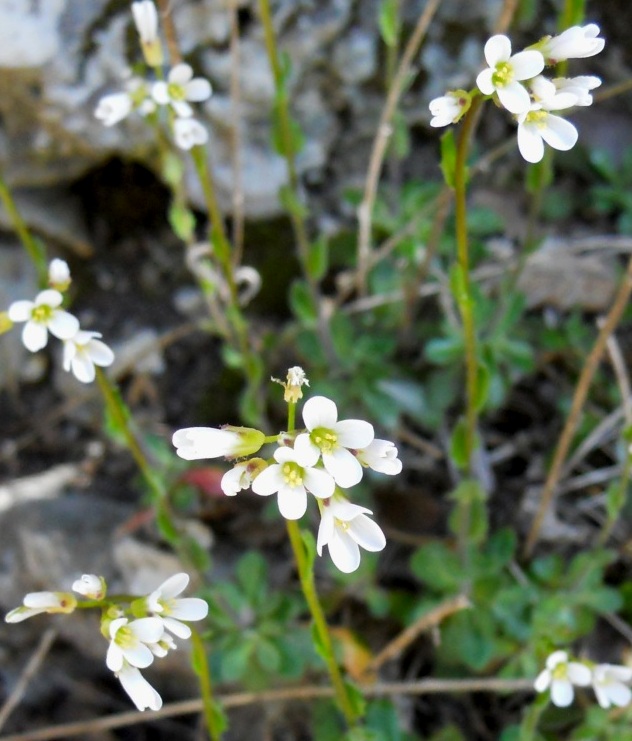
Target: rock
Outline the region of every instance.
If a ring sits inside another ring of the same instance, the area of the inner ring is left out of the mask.
[[[334,63],[343,81],[349,84],[359,84],[369,79],[375,74],[377,63],[377,40],[375,35],[361,30],[355,29],[336,46],[334,54]]]

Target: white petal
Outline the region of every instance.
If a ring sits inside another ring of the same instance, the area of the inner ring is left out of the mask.
[[[82,354],[74,357],[71,361],[71,367],[73,375],[82,383],[90,383],[95,380],[96,372],[93,362],[89,358]]]
[[[331,475],[322,469],[306,468],[304,471],[304,481],[306,489],[319,498],[329,498],[333,493],[335,489],[335,482]]]
[[[22,332],[22,341],[26,348],[32,352],[35,352],[45,347],[48,340],[48,332],[46,327],[39,323],[32,321],[28,321],[25,325]]]
[[[503,86],[496,89],[500,103],[509,111],[515,114],[519,114],[529,109],[531,104],[531,100],[528,92],[524,86],[518,82],[514,80]]]
[[[476,83],[481,92],[485,95],[490,95],[494,93],[495,88],[492,80],[494,72],[492,69],[488,68],[479,73],[476,79]]]
[[[170,84],[182,85],[183,86],[191,80],[193,76],[193,71],[190,65],[181,62],[172,68],[168,76],[168,80]]]
[[[552,677],[551,673],[547,668],[539,674],[534,682],[534,688],[536,692],[540,693],[546,691],[550,684]]]
[[[211,95],[212,90],[209,81],[203,78],[195,78],[185,85],[185,96],[187,100],[195,102],[201,102],[207,100]]]
[[[147,617],[134,620],[128,626],[132,632],[138,639],[144,643],[154,643],[159,641],[164,631],[163,623],[161,618],[153,617]]]
[[[359,449],[367,447],[374,438],[374,427],[369,423],[362,420],[349,419],[338,422],[334,427],[337,437],[338,444],[346,448]]]
[[[20,300],[14,302],[9,306],[8,313],[9,318],[14,322],[28,321],[31,317],[31,312],[35,306],[34,302],[26,300]]]
[[[275,451],[273,456],[277,462],[282,464],[285,463],[290,462],[294,463],[297,462],[296,457],[295,451],[291,448],[284,446],[279,446]]]
[[[202,620],[207,616],[209,608],[207,602],[200,598],[182,598],[177,601],[170,611],[169,616],[180,620],[195,621]]]
[[[153,84],[151,91],[151,94],[156,103],[161,105],[165,105],[169,103],[170,99],[167,82],[162,81],[158,81]]]
[[[112,642],[110,642],[106,656],[106,666],[112,671],[117,672],[122,668],[124,660],[123,653],[119,646]]]
[[[578,686],[587,686],[591,684],[592,676],[591,670],[585,665],[578,662],[569,662],[567,669],[567,675],[569,680],[574,684]]]
[[[308,433],[302,433],[295,439],[294,450],[296,457],[296,462],[303,467],[315,465],[320,456],[320,449],[312,442]]]
[[[547,118],[546,125],[540,132],[542,139],[552,147],[558,150],[565,151],[570,150],[577,143],[578,134],[577,130],[572,123],[560,117],[549,114]]]
[[[297,486],[291,487],[283,485],[279,490],[278,495],[278,504],[280,513],[285,519],[292,520],[300,519],[305,514],[307,507],[307,495],[304,486]]]
[[[334,478],[339,487],[346,488],[354,486],[362,479],[363,470],[361,465],[354,455],[344,448],[336,448],[332,453],[323,453],[323,463],[326,469]]]
[[[561,650],[557,650],[549,655],[546,661],[546,665],[547,669],[553,670],[559,664],[564,664],[568,662],[568,655],[566,651]]]
[[[629,704],[632,697],[632,692],[630,688],[620,683],[612,683],[607,688],[607,693],[612,704],[619,707],[623,707]]]
[[[305,425],[309,431],[322,427],[328,429],[333,429],[337,421],[338,414],[336,404],[331,400],[322,396],[316,396],[310,398],[303,407],[302,414]]]
[[[561,680],[555,679],[551,685],[551,699],[554,704],[559,707],[567,707],[572,703],[574,695],[573,685],[568,680]]]
[[[346,533],[341,532],[339,528],[335,528],[332,538],[329,540],[328,545],[330,556],[336,567],[344,573],[350,573],[356,570],[360,564],[360,553],[358,545]]]
[[[182,118],[190,118],[193,114],[193,110],[189,104],[185,101],[177,100],[172,100],[171,104],[178,116]]]
[[[282,472],[282,466],[279,464],[273,464],[257,475],[251,487],[253,492],[262,496],[268,496],[279,491],[280,488],[286,484]]]
[[[514,74],[515,80],[526,80],[534,77],[540,74],[544,68],[545,64],[543,55],[539,51],[533,50],[527,50],[518,53],[511,58],[511,64]]]
[[[329,507],[326,507],[322,513],[317,538],[317,551],[319,556],[321,556],[323,546],[330,542],[330,541],[333,536],[335,525],[335,521],[334,517],[331,513]]]
[[[43,591],[39,592],[27,593],[23,599],[23,605],[30,608],[45,608],[45,609],[57,607],[61,604],[58,596],[56,593],[48,591]]]
[[[507,36],[500,34],[491,37],[486,43],[484,49],[484,55],[487,62],[490,67],[495,67],[498,62],[507,61],[511,58],[511,41]]]
[[[358,517],[354,518],[349,524],[348,534],[363,548],[368,551],[375,552],[382,551],[386,544],[386,540],[383,532],[377,524],[365,515],[363,514]]]
[[[517,139],[519,150],[523,158],[530,163],[535,163],[540,162],[544,154],[544,146],[543,141],[535,125],[526,123],[518,125]]]
[[[153,662],[154,656],[150,649],[143,643],[139,642],[131,646],[120,647],[126,661],[133,666],[140,668],[145,668]],[[113,669],[113,671],[118,671],[117,669]]]
[[[48,322],[49,331],[56,337],[62,340],[70,339],[76,334],[79,329],[79,321],[74,315],[62,310],[56,310],[53,314]]]
[[[63,297],[61,293],[55,289],[45,289],[38,294],[35,300],[35,304],[38,306],[46,305],[52,308],[56,308],[60,306],[63,300]]]
[[[181,572],[170,577],[161,584],[157,589],[165,600],[169,600],[175,598],[183,592],[189,584],[190,578],[188,574]]]
[[[123,688],[130,698],[134,703],[138,710],[143,711],[147,709],[158,710],[162,707],[162,700],[157,691],[153,688],[136,668],[132,667],[126,667],[117,673],[118,678]]]
[[[198,427],[180,429],[175,432],[172,438],[173,445],[177,448],[178,457],[189,460],[220,457],[233,454],[240,443],[240,438],[236,433],[215,428]]]
[[[372,514],[372,511],[364,507],[352,503],[347,500],[336,497],[331,503],[329,508],[335,518],[347,522],[352,520],[362,514]]]
[[[94,339],[89,343],[89,354],[92,361],[97,365],[101,367],[106,367],[112,364],[115,356],[112,350],[104,343],[98,340]]]
[[[599,684],[595,683],[593,687],[598,703],[602,708],[609,708],[611,705],[610,697],[609,693],[610,687],[604,684]]]
[[[190,638],[192,630],[187,625],[177,620],[170,617],[164,617],[162,620],[165,628],[178,637],[184,639]]]

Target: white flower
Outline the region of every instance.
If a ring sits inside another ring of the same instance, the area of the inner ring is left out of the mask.
[[[135,25],[137,29],[140,39],[143,44],[150,44],[156,41],[158,37],[158,17],[157,10],[152,0],[141,0],[137,2],[133,2],[131,7]]]
[[[135,667],[144,668],[152,663],[154,656],[147,644],[155,644],[161,639],[164,632],[163,622],[160,618],[154,617],[141,618],[130,622],[125,616],[111,621],[109,628],[110,642],[106,657],[106,666],[115,673],[120,672],[126,662]]]
[[[176,650],[177,646],[173,638],[169,633],[165,632],[162,637],[157,643],[151,644],[147,644],[153,655],[158,658],[162,658],[166,656],[170,650]]]
[[[552,81],[559,93],[568,93],[574,95],[576,99],[575,105],[580,106],[589,106],[593,103],[593,98],[590,91],[600,86],[602,82],[601,79],[595,76],[577,76],[572,78],[555,78]]]
[[[323,465],[335,480],[336,484],[343,488],[348,488],[358,483],[362,477],[362,466],[350,449],[357,450],[368,447],[374,438],[373,426],[366,421],[353,419],[337,422],[337,408],[334,402],[325,397],[318,396],[308,399],[303,408],[303,419],[308,432],[300,434],[295,441],[294,450],[304,460],[308,460],[309,455],[316,455],[314,462],[322,455]]]
[[[561,61],[573,58],[584,58],[593,56],[603,51],[605,40],[597,37],[600,31],[598,24],[589,24],[583,27],[573,26],[557,36],[547,36],[535,46],[543,55],[548,65],[554,65]]]
[[[177,118],[173,123],[174,139],[176,144],[180,149],[189,150],[195,146],[199,146],[205,144],[209,138],[207,129],[198,121],[193,118]]]
[[[176,598],[182,593],[189,583],[189,576],[185,573],[178,573],[168,579],[146,598],[147,609],[159,617],[165,628],[180,638],[189,638],[192,630],[180,620],[195,621],[204,619],[208,613],[208,605],[205,600],[198,598]]]
[[[518,127],[517,138],[519,150],[524,159],[532,164],[541,161],[544,154],[544,141],[555,149],[562,151],[570,150],[576,143],[578,136],[576,128],[568,121],[545,110],[543,103],[533,103],[530,108],[518,117]]]
[[[252,485],[253,492],[259,495],[267,496],[278,492],[278,504],[281,515],[286,519],[293,520],[301,518],[305,513],[307,506],[307,490],[319,498],[331,497],[335,488],[335,482],[332,476],[324,470],[313,467],[319,457],[319,453],[307,447],[301,451],[285,447],[279,447],[273,455],[277,463],[269,466],[256,477]]]
[[[133,100],[127,92],[119,92],[104,96],[100,99],[93,115],[106,126],[110,127],[118,123],[127,117],[133,108]]]
[[[572,107],[577,104],[577,97],[574,93],[567,91],[559,90],[552,80],[550,80],[542,75],[538,75],[529,82],[529,86],[535,103],[540,103],[542,108],[546,110],[560,110]]]
[[[64,371],[71,371],[78,380],[84,383],[91,383],[95,377],[95,366],[106,367],[112,364],[115,355],[109,347],[98,339],[102,335],[97,332],[79,330],[74,336],[64,342],[63,363]]]
[[[235,496],[242,490],[250,488],[253,481],[258,474],[268,466],[262,458],[253,458],[249,460],[237,464],[224,474],[221,480],[221,488],[225,495],[230,496]]]
[[[71,282],[70,270],[68,264],[63,259],[55,258],[49,263],[48,280],[50,287],[63,293],[69,286]]]
[[[398,452],[396,447],[393,442],[379,439],[374,439],[369,446],[356,452],[356,455],[361,464],[379,472],[390,475],[396,475],[400,473],[402,469],[402,462],[397,458]]]
[[[188,64],[180,63],[171,69],[168,76],[168,80],[155,82],[152,88],[152,95],[156,103],[163,105],[171,105],[179,117],[192,117],[192,109],[187,101],[200,102],[207,100],[210,96],[212,91],[210,83],[204,78],[193,78],[193,70]]]
[[[172,438],[178,456],[186,460],[194,460],[219,457],[234,458],[244,457],[253,454],[259,450],[265,441],[265,437],[262,432],[253,428],[226,426],[222,429],[201,427],[184,428],[175,432]]]
[[[365,515],[372,513],[369,509],[356,505],[341,497],[337,496],[322,502],[320,523],[317,540],[317,551],[321,556],[323,546],[327,545],[333,562],[339,570],[345,573],[350,573],[356,570],[360,563],[360,547],[373,552],[381,551],[386,545],[384,533],[378,525]]]
[[[81,595],[96,600],[101,600],[105,597],[107,588],[104,577],[102,577],[90,574],[84,574],[81,578],[75,581],[72,586],[72,590]]]
[[[46,289],[36,296],[35,301],[21,300],[12,303],[8,310],[8,316],[14,322],[26,322],[22,335],[22,341],[28,350],[35,352],[46,346],[48,338],[48,331],[59,339],[65,340],[75,335],[79,328],[79,323],[76,317],[60,308],[63,300],[62,294],[54,289]]]
[[[535,77],[544,69],[544,59],[541,53],[535,50],[526,50],[511,56],[511,43],[508,37],[503,35],[495,35],[486,42],[484,52],[489,68],[482,71],[478,76],[476,81],[479,88],[485,95],[490,95],[496,92],[500,102],[511,113],[518,114],[528,109],[531,101],[528,91],[518,82]]]
[[[632,698],[632,692],[626,683],[632,682],[632,669],[628,667],[608,664],[603,664],[593,667],[592,684],[599,704],[602,708],[608,708],[612,705],[619,707],[623,707],[629,704]]]
[[[429,110],[433,117],[429,124],[434,127],[443,127],[458,122],[469,108],[471,103],[470,93],[463,90],[458,90],[454,91],[449,91],[443,96],[431,100],[429,104]]]
[[[5,617],[5,622],[10,623],[17,623],[39,614],[46,613],[63,613],[67,614],[73,612],[77,604],[76,598],[71,593],[42,591],[42,592],[27,593],[23,599],[23,605],[10,611]]]
[[[123,688],[132,700],[139,711],[143,711],[147,709],[158,710],[162,707],[162,700],[159,694],[142,675],[139,669],[125,662],[122,667],[116,674]]]
[[[557,707],[567,707],[572,703],[574,695],[573,685],[580,686],[590,686],[592,675],[590,669],[582,663],[569,661],[567,652],[559,650],[552,653],[546,660],[546,668],[539,674],[534,683],[534,689],[538,692],[543,692],[550,688],[551,700]]]

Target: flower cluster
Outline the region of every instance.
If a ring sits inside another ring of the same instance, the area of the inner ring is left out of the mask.
[[[632,667],[607,664],[591,665],[581,662],[569,660],[567,652],[559,650],[554,652],[547,658],[545,668],[535,680],[534,687],[537,692],[550,691],[551,700],[557,707],[567,707],[572,703],[574,696],[574,686],[582,687],[592,686],[599,704],[603,709],[613,706],[622,707],[628,705],[632,697],[632,691],[628,685],[632,680]]]
[[[479,73],[476,80],[477,88],[469,92],[462,90],[450,91],[430,102],[431,126],[442,127],[458,121],[470,107],[473,97],[480,94],[491,97],[512,114],[518,125],[517,138],[519,150],[524,159],[532,163],[540,162],[544,154],[544,143],[563,152],[571,149],[577,141],[578,133],[573,124],[555,113],[576,106],[589,106],[592,102],[591,91],[602,83],[596,76],[560,77],[549,79],[542,74],[545,68],[569,59],[594,56],[604,48],[605,40],[599,37],[599,27],[594,23],[583,27],[575,26],[554,37],[547,36],[526,49],[512,55],[511,39],[501,34],[492,37],[485,43],[484,54],[488,67]]]
[[[60,259],[55,259],[50,263],[48,276],[49,288],[39,292],[34,300],[19,300],[12,303],[8,309],[7,316],[12,323],[24,323],[22,334],[22,342],[29,351],[36,352],[47,346],[49,333],[63,341],[63,368],[67,371],[71,371],[80,382],[89,383],[93,381],[96,373],[95,366],[106,367],[112,364],[114,357],[112,350],[100,340],[101,334],[97,332],[82,330],[76,317],[62,308],[65,293],[71,282],[70,272],[67,263]]]
[[[343,491],[359,483],[366,467],[390,475],[397,475],[402,469],[395,444],[375,438],[373,426],[366,421],[354,419],[339,420],[336,404],[325,396],[314,396],[303,405],[302,415],[305,428],[297,433],[284,433],[268,438],[257,429],[227,426],[220,429],[197,427],[178,430],[172,437],[179,456],[187,460],[222,457],[232,460],[255,455],[266,442],[277,442],[277,447],[268,461],[256,456],[237,463],[222,477],[221,486],[226,495],[233,496],[247,487],[260,496],[276,495],[280,512],[287,520],[297,520],[305,515],[310,493],[316,499],[321,516],[317,540],[318,554],[326,544],[334,564],[345,573],[355,571],[360,563],[360,547],[370,551],[381,551],[385,545],[385,537],[379,526],[368,517],[371,511],[348,500]],[[303,386],[309,383],[300,368],[291,368],[284,386],[286,397],[292,404]]]
[[[17,623],[40,613],[70,613],[81,607],[98,607],[102,610],[101,633],[109,643],[106,655],[106,665],[114,674],[139,710],[158,710],[163,703],[160,696],[139,671],[151,665],[155,658],[162,658],[177,647],[171,634],[184,639],[191,636],[191,630],[185,622],[203,620],[208,612],[208,605],[203,599],[178,597],[190,583],[187,573],[178,573],[168,579],[149,595],[135,599],[111,597],[106,600],[107,584],[103,577],[87,573],[73,583],[72,590],[89,601],[81,603],[71,592],[38,592],[26,594],[23,605],[9,612],[5,617],[6,623]]]
[[[95,117],[103,122],[104,126],[114,126],[134,111],[144,116],[154,113],[160,105],[172,112],[169,118],[175,143],[179,148],[188,150],[195,146],[205,144],[208,140],[208,133],[205,127],[193,117],[192,102],[203,102],[210,97],[212,90],[208,80],[193,76],[193,70],[188,64],[178,63],[169,70],[166,80],[160,79],[150,82],[136,76],[131,77],[125,82],[125,90],[102,97],[95,111]],[[141,0],[132,3],[133,17],[146,63],[153,68],[159,68],[163,62],[162,47],[160,41],[157,9],[152,0]]]

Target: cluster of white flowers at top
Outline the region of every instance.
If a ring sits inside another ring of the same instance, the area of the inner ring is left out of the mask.
[[[149,82],[139,77],[130,77],[125,84],[125,90],[104,96],[99,102],[95,111],[95,117],[103,122],[104,126],[112,126],[123,120],[134,110],[144,117],[155,112],[158,106],[168,107],[173,113],[170,118],[174,140],[179,149],[189,150],[208,141],[208,131],[193,115],[192,102],[203,102],[211,96],[212,89],[208,79],[193,76],[193,70],[188,64],[178,63],[171,68],[166,79]],[[140,0],[132,3],[132,13],[145,59],[148,65],[155,68],[162,64],[163,58],[159,35],[159,27],[157,10],[152,0]]]
[[[106,602],[107,584],[103,577],[86,573],[72,584],[72,590],[95,604],[86,605],[102,608],[101,632],[109,643],[106,655],[106,665],[116,676],[125,690],[139,710],[159,710],[163,703],[159,694],[142,675],[140,670],[148,667],[157,658],[162,658],[177,647],[171,634],[184,639],[191,637],[191,630],[186,622],[203,620],[208,612],[208,604],[200,598],[179,598],[189,582],[189,576],[185,573],[178,573],[166,580],[150,595],[135,599],[126,610],[114,596]],[[72,613],[80,604],[71,592],[36,592],[27,594],[23,600],[23,605],[9,612],[5,617],[6,623],[17,623],[36,615],[44,613]]]
[[[232,459],[255,455],[266,441],[276,440],[279,444],[269,462],[257,457],[238,462],[222,477],[221,486],[226,495],[233,496],[242,490],[251,487],[253,492],[262,496],[276,495],[280,512],[287,520],[298,520],[306,513],[309,493],[316,498],[321,515],[317,541],[318,554],[326,544],[334,564],[345,573],[355,571],[360,563],[360,547],[370,551],[382,551],[386,542],[382,530],[368,516],[372,511],[349,502],[342,491],[359,483],[366,467],[390,475],[399,474],[402,468],[395,445],[390,441],[375,439],[373,426],[366,421],[353,419],[339,421],[336,404],[325,396],[314,396],[305,403],[302,412],[305,430],[294,436],[286,433],[267,440],[260,430],[228,426],[221,429],[197,427],[178,430],[173,436],[173,443],[179,456],[187,460],[222,457]],[[293,368],[288,376],[285,393],[292,397],[289,387],[296,386],[296,393],[308,383],[301,369]]]
[[[82,330],[76,317],[62,308],[64,293],[71,284],[70,272],[66,262],[55,258],[49,265],[48,281],[50,287],[39,292],[34,300],[17,300],[9,306],[7,313],[10,322],[23,323],[22,342],[29,351],[36,352],[47,346],[49,333],[63,341],[63,368],[67,371],[71,371],[80,382],[89,383],[93,381],[96,373],[95,366],[106,367],[112,364],[114,357],[112,350],[100,340],[101,333]]]
[[[548,36],[524,50],[512,55],[511,39],[501,34],[492,37],[485,43],[484,54],[488,67],[479,73],[476,80],[478,91],[484,95],[493,97],[503,107],[513,114],[518,125],[517,140],[520,153],[528,162],[535,163],[543,159],[545,143],[558,150],[567,151],[573,147],[578,137],[577,129],[569,121],[553,113],[576,106],[589,106],[592,102],[591,91],[601,84],[601,80],[594,76],[548,79],[542,75],[544,68],[569,59],[594,56],[604,48],[605,40],[599,37],[599,27],[594,23],[583,27],[575,26],[554,37]],[[476,91],[455,90],[431,101],[429,105],[432,116],[431,125],[439,128],[457,122],[469,108]]]
[[[632,667],[607,664],[590,665],[581,662],[569,660],[567,652],[560,650],[554,652],[547,658],[545,668],[535,680],[534,687],[537,692],[550,691],[551,702],[558,707],[567,707],[572,703],[574,696],[574,686],[583,687],[592,686],[599,704],[603,709],[613,706],[622,707],[628,705],[632,698],[632,691],[628,685],[632,680]]]

